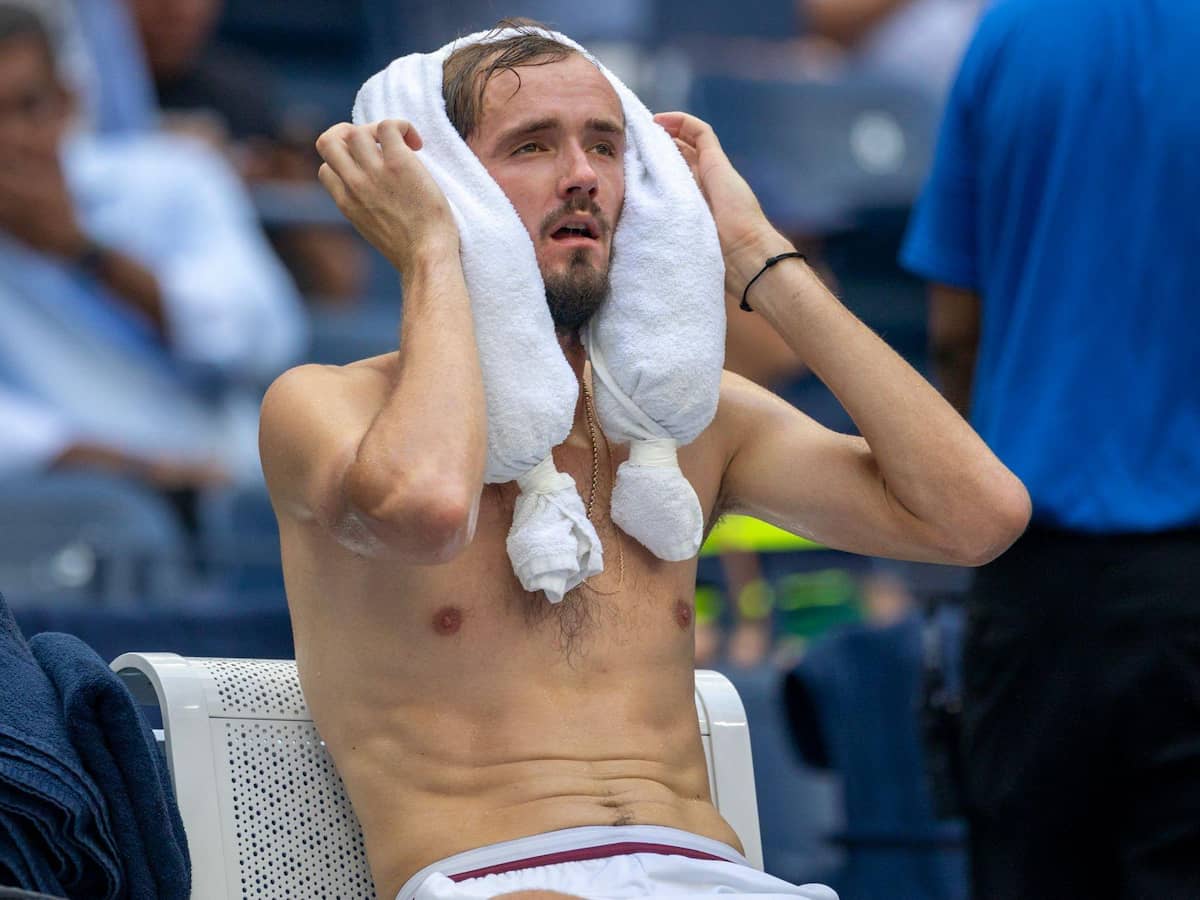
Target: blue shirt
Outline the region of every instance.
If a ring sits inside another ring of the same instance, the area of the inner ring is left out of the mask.
[[[258,389],[299,357],[307,338],[307,318],[296,289],[259,228],[252,205],[236,175],[218,155],[191,141],[165,134],[121,137],[76,136],[64,146],[63,166],[78,218],[90,236],[137,259],[157,276],[169,338],[165,342],[142,315],[107,292],[100,282],[24,245],[0,230],[0,430],[21,438],[0,442],[0,478],[41,467],[72,441],[92,441],[146,456],[219,461],[238,481],[258,481],[257,427]]]
[[[1000,0],[983,18],[951,93],[929,182],[915,211],[901,255],[906,267],[932,281],[970,289],[981,297],[982,323],[971,410],[971,421],[995,452],[1026,484],[1034,500],[1035,522],[1091,532],[1147,531],[1200,524],[1200,3],[1189,0]]]

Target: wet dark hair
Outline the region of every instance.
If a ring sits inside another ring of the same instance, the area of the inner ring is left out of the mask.
[[[478,126],[485,90],[491,78],[500,71],[511,71],[521,79],[515,68],[520,66],[543,65],[560,61],[577,50],[543,34],[548,27],[530,19],[512,18],[501,20],[489,34],[493,35],[502,30],[515,29],[517,34],[495,41],[475,43],[455,50],[446,59],[443,66],[443,95],[449,119],[462,138],[466,141]]]

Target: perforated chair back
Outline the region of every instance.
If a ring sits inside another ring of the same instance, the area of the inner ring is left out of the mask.
[[[185,658],[167,653],[126,653],[111,663],[141,704],[161,708],[166,753],[188,839],[193,871],[193,900],[226,900],[232,898],[324,897],[373,898],[375,893],[365,854],[362,833],[326,747],[310,718],[293,661]],[[716,672],[696,672],[696,706],[714,803],[742,840],[749,861],[763,867],[749,736],[742,702],[728,680]]]

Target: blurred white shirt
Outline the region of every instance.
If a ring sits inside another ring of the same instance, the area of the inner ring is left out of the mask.
[[[0,438],[0,476],[43,467],[73,440],[95,441],[136,453],[218,461],[240,481],[258,481],[257,416],[260,387],[298,358],[307,340],[307,317],[294,285],[260,230],[253,208],[236,174],[214,152],[183,138],[157,134],[116,138],[76,135],[63,148],[64,169],[82,225],[92,237],[137,259],[157,275],[171,338],[164,344],[145,319],[91,278],[0,233],[0,380],[0,428],[19,437]]]
[[[899,79],[926,92],[941,101],[946,95],[987,0],[912,0],[896,10],[860,41],[851,53],[851,64],[865,73]]]

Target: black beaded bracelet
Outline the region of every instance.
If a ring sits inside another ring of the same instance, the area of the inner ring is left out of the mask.
[[[755,282],[760,277],[769,269],[780,261],[790,258],[798,258],[807,262],[807,258],[804,254],[797,251],[791,251],[768,258],[762,268],[747,284],[743,292],[740,307],[743,311],[754,312],[753,308],[748,304],[747,295],[750,288]]]

